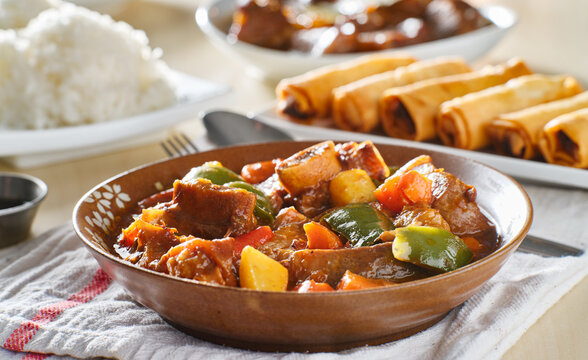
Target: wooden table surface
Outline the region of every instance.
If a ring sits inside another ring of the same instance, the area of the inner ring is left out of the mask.
[[[232,93],[209,106],[244,112],[260,110],[268,106],[274,98],[273,90],[275,83],[264,82],[246,75],[246,68],[235,59],[220,52],[208,42],[194,22],[194,13],[199,1],[178,0],[144,1],[135,0],[124,11],[115,15],[116,19],[123,20],[146,32],[153,47],[160,47],[164,53],[163,59],[173,68],[208,80],[231,85]],[[588,11],[588,1],[582,0],[555,1],[549,0],[514,0],[502,2],[514,9],[520,16],[519,23],[496,48],[480,61],[485,62],[498,62],[516,55],[524,58],[532,68],[547,72],[573,74],[584,84],[588,84],[588,43],[585,38],[588,33],[588,22],[584,19]],[[167,157],[158,144],[150,144],[144,146],[63,163],[24,170],[14,169],[0,163],[0,171],[12,171],[28,173],[44,180],[49,185],[49,194],[40,209],[33,227],[33,236],[70,220],[74,204],[85,192],[98,183],[127,169]],[[526,332],[505,355],[503,359],[588,359],[588,305],[588,277],[582,282],[569,292]],[[196,134],[198,130],[195,120],[179,125],[182,131]],[[498,1],[477,0],[472,3],[502,3]]]

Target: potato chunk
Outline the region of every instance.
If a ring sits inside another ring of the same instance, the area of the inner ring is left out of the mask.
[[[278,262],[265,255],[251,246],[246,246],[241,253],[241,261],[239,269],[240,283],[241,287],[255,290],[274,291],[286,291],[288,283],[288,270]]]
[[[342,206],[353,203],[362,203],[376,201],[373,192],[376,188],[366,171],[359,169],[352,169],[350,170],[342,171],[333,178],[330,183],[329,188],[332,203],[336,206]]]
[[[333,141],[327,141],[315,145],[301,151],[284,160],[276,167],[276,171],[283,186],[291,195],[295,196],[309,188],[316,187],[319,183],[331,180],[335,175],[341,171],[341,167]]]

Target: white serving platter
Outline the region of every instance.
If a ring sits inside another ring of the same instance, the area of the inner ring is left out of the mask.
[[[274,107],[254,115],[256,119],[268,125],[284,130],[297,139],[320,140],[328,139],[333,140],[363,141],[370,140],[376,143],[411,146],[417,146],[425,150],[444,152],[463,156],[481,162],[518,179],[535,182],[588,189],[588,170],[550,164],[532,160],[524,160],[495,154],[487,152],[457,149],[438,144],[426,142],[418,142],[393,138],[382,135],[370,134],[346,131],[332,128],[327,121],[313,122],[313,126],[293,122],[278,114]]]

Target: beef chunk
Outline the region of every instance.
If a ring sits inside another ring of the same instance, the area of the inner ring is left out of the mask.
[[[229,31],[229,35],[238,38],[239,40],[269,48],[285,50],[289,48],[292,35],[295,30],[293,26],[287,20],[281,9],[280,2],[276,0],[270,0],[261,5],[255,1],[251,0],[237,10],[234,15],[233,22]]]
[[[494,227],[491,223],[481,211],[475,200],[476,196],[475,188],[473,186],[466,184],[449,172],[437,168],[433,165],[431,157],[427,155],[422,155],[410,161],[397,171],[398,175],[413,170],[414,170],[424,175],[432,181],[433,201],[431,205],[432,208],[438,210],[441,215],[448,223],[453,233],[459,236],[474,236],[490,231],[494,231]]]
[[[165,270],[170,275],[179,277],[192,279],[209,283],[230,286],[237,286],[236,271],[233,266],[233,260],[234,238],[229,238],[214,240],[207,240],[191,237],[180,244],[172,248],[160,258],[159,267]]]
[[[340,161],[344,170],[353,169],[361,169],[367,172],[370,177],[379,181],[382,181],[390,175],[390,171],[378,150],[371,141],[365,141],[359,144],[355,142],[351,142],[339,144],[335,147]]]
[[[286,260],[282,260],[282,264],[288,268],[290,277],[289,282],[292,287],[308,279],[318,282],[325,282],[335,288],[341,278],[347,270],[365,277],[377,279],[383,279],[394,282],[403,282],[427,277],[426,271],[411,264],[397,260],[392,255],[392,243],[383,243],[376,246],[330,250],[306,249],[292,252]]]
[[[172,202],[163,204],[158,210],[163,210],[163,214],[159,220],[169,226],[177,229],[180,235],[192,235],[207,239],[216,239],[228,236],[238,236],[253,230],[257,224],[254,214],[256,199],[255,195],[245,190],[216,185],[205,179],[196,179],[187,181],[175,181],[174,186],[174,193]]]
[[[425,204],[417,204],[405,206],[401,213],[395,218],[394,225],[397,227],[405,227],[410,225],[421,226],[430,226],[444,229],[451,232],[450,226],[437,209],[434,209]]]
[[[275,169],[281,183],[288,192],[295,207],[302,213],[308,216],[315,216],[319,214],[330,206],[330,196],[328,185],[331,179],[340,172],[342,168],[338,158],[333,141],[326,141],[305,149],[295,154],[281,162]]]
[[[463,34],[477,29],[490,24],[490,21],[483,17],[475,8],[463,1],[459,0],[434,0],[427,6],[424,17],[433,29],[436,38],[443,38],[459,34]]]
[[[296,208],[302,213],[310,217],[314,217],[319,215],[331,207],[331,199],[329,189],[329,182],[319,182],[316,186],[306,189],[291,199],[292,202]]]
[[[283,249],[284,250],[301,249],[306,248],[307,242],[306,235],[302,225],[310,221],[307,217],[299,212],[293,207],[289,207],[281,210],[278,214],[273,224],[273,230],[274,236],[268,241],[258,247],[258,250],[267,255],[276,259],[280,258]]]
[[[277,174],[274,174],[268,178],[255,186],[262,191],[272,204],[273,209],[280,209],[283,205],[284,201],[284,197],[288,194],[287,192],[281,183]]]
[[[443,171],[430,173],[426,176],[433,181],[433,190],[434,200],[431,206],[439,211],[443,218],[447,220],[453,233],[459,236],[474,236],[487,231],[493,227],[490,221],[482,213],[475,200],[475,187],[466,184],[452,174]]]
[[[359,32],[365,32],[378,30],[388,28],[394,28],[404,20],[408,18],[421,18],[424,14],[427,6],[432,0],[400,0],[386,6],[386,5],[370,8],[364,13],[355,14],[347,18],[355,24]]]
[[[141,219],[136,219],[128,228],[124,229],[118,243],[124,247],[125,259],[137,264],[142,267],[156,271],[164,271],[164,268],[159,266],[159,259],[172,247],[178,245],[180,241],[171,229],[151,224]]]
[[[327,141],[312,146],[301,151],[284,160],[276,167],[276,171],[282,184],[291,195],[295,196],[304,191],[315,186],[320,183],[329,181],[342,170],[338,159],[333,141]]]

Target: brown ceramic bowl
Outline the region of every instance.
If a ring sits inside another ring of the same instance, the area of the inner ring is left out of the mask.
[[[73,222],[77,234],[106,272],[129,291],[139,303],[154,310],[170,323],[184,331],[212,342],[259,350],[329,351],[367,344],[376,344],[406,337],[430,326],[440,320],[452,309],[467,300],[490,278],[497,272],[522,241],[530,226],[532,218],[532,206],[527,194],[513,179],[485,165],[453,155],[429,152],[437,166],[444,168],[477,188],[479,204],[496,225],[503,242],[500,248],[485,258],[452,272],[394,286],[358,291],[327,293],[266,292],[212,285],[174,277],[137,267],[117,257],[112,250],[111,233],[118,232],[117,219],[124,215],[140,200],[172,185],[174,179],[181,178],[190,168],[212,160],[218,160],[231,169],[239,171],[242,165],[252,162],[288,156],[317,142],[282,142],[225,148],[158,162],[123,173],[96,186],[81,198],[73,213]],[[417,147],[406,147],[387,145],[376,145],[388,164],[401,164],[424,152]]]

